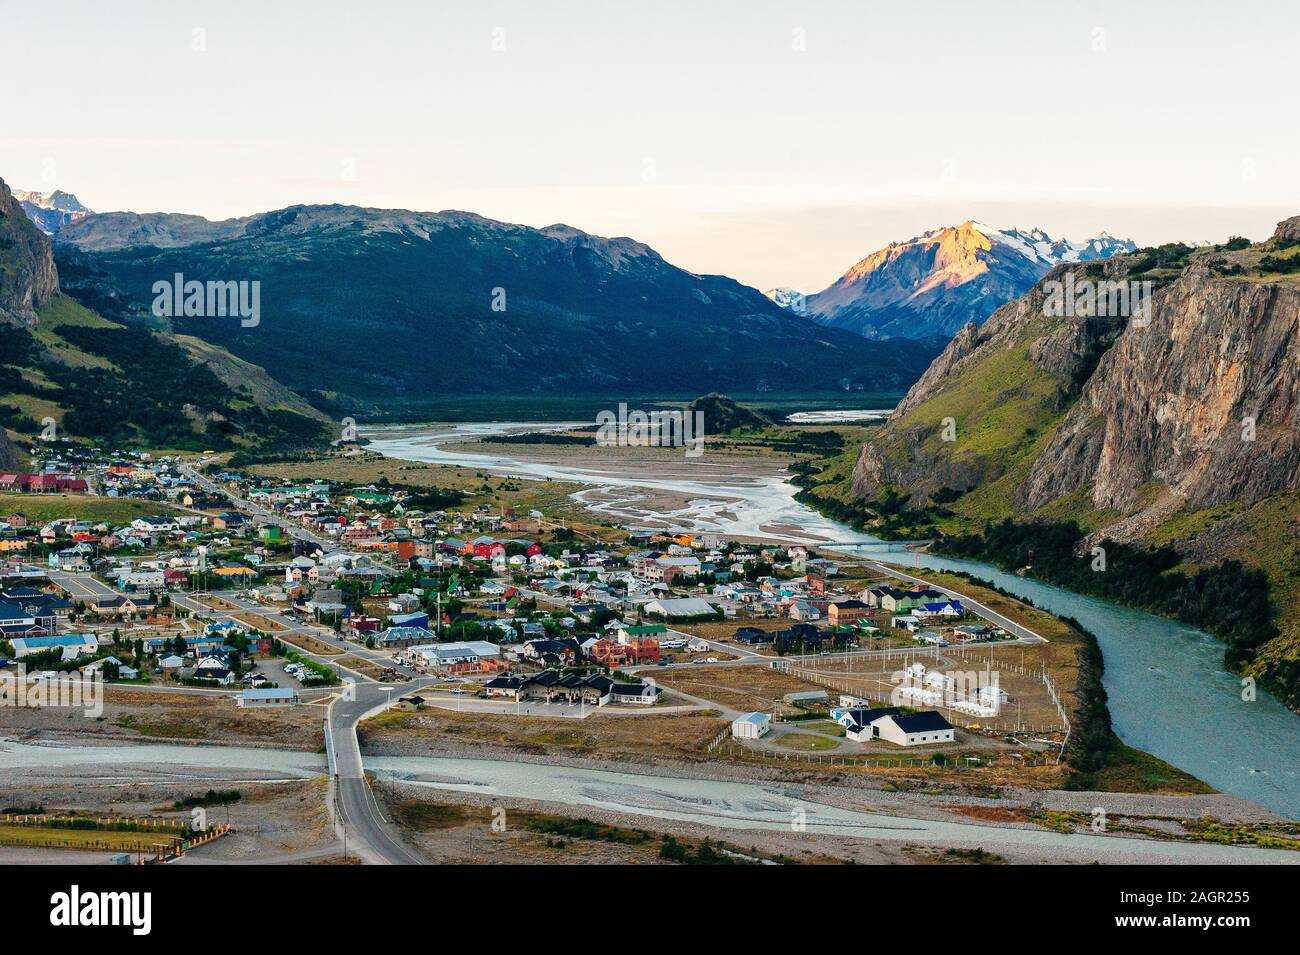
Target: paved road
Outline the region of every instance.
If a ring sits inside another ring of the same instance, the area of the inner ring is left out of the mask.
[[[293,635],[300,634],[315,639],[351,656],[365,660],[381,667],[394,669],[410,680],[417,676],[410,667],[397,667],[392,658],[385,652],[368,648],[361,644],[350,642],[328,627],[296,620],[274,608],[266,607],[240,595],[233,591],[213,591],[211,595],[236,607],[238,612],[253,613],[279,624],[281,629],[270,631],[272,635],[293,644]],[[186,596],[174,594],[173,599],[177,604],[202,613],[203,615],[226,619],[235,619],[232,612],[211,609]],[[361,680],[370,681],[370,677],[339,664],[334,655],[320,655],[303,650],[304,655],[353,674]]]
[[[383,814],[366,778],[356,730],[358,724],[365,715],[386,705],[389,700],[416,690],[420,684],[383,685],[373,684],[356,684],[351,699],[343,697],[336,699],[329,709],[328,718],[336,771],[336,800],[340,818],[352,843],[366,860],[383,864],[424,865],[423,859],[403,844],[396,828]]]
[[[110,596],[122,596],[121,592],[114,590],[106,584],[89,574],[78,574],[50,571],[46,572],[49,579],[67,592],[74,600]]]
[[[336,797],[338,810],[352,848],[369,861],[393,864],[423,864],[423,860],[403,844],[395,827],[384,817],[365,776],[356,729],[364,715],[420,688],[425,681],[418,681],[410,668],[401,671],[409,680],[401,683],[378,683],[359,672],[340,666],[334,657],[306,653],[314,659],[354,674],[357,682],[344,689],[344,697],[336,695],[328,711],[337,774]],[[307,634],[346,652],[388,666],[394,665],[387,655],[348,642],[327,628],[304,624],[226,591],[212,594],[242,610],[252,611],[283,625],[286,629],[275,634],[291,641],[294,633]],[[50,574],[51,580],[76,597],[116,593],[89,574]],[[186,593],[172,593],[174,604],[215,619],[234,619],[232,613],[208,608]],[[174,693],[176,688],[158,687]]]
[[[180,464],[177,469],[187,478],[208,492],[226,497],[240,510],[280,527],[292,537],[317,545],[327,554],[338,550],[337,543],[319,535],[298,524],[287,519],[271,510],[239,496],[203,475],[190,464]]]
[[[877,571],[907,582],[924,585],[941,592],[953,599],[960,600],[964,605],[974,608],[987,619],[1026,642],[1033,643],[1042,643],[1047,642],[1042,636],[994,611],[978,601],[957,591],[936,585],[929,581],[905,573],[887,565],[874,561],[866,561],[867,566]]]

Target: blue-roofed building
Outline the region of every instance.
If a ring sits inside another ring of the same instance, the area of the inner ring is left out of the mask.
[[[299,700],[297,692],[291,688],[267,687],[243,689],[237,701],[239,706],[249,708],[260,707],[291,706],[296,704]]]
[[[428,613],[423,611],[393,615],[389,617],[390,628],[405,628],[409,627],[428,628],[430,621]]]
[[[913,615],[922,618],[937,616],[952,618],[959,618],[965,615],[965,608],[958,600],[947,600],[946,601],[928,602],[913,609]]]
[[[44,636],[20,637],[12,640],[15,658],[20,659],[30,654],[41,653],[55,649],[63,650],[65,659],[94,654],[98,648],[98,641],[94,634],[85,634],[68,634]]]

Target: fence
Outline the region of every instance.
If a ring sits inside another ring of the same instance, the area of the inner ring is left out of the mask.
[[[62,816],[46,813],[0,813],[0,823],[12,825],[81,831],[97,830],[122,832],[127,831],[170,831],[181,835],[188,830],[187,822],[177,819],[150,817],[98,817]],[[77,825],[66,825],[66,823],[77,823]]]
[[[706,752],[713,752],[727,740],[731,733],[731,726],[728,724],[722,728],[714,738],[706,745]]]
[[[961,772],[981,770],[995,764],[1007,766],[1044,766],[1053,764],[1057,761],[1053,756],[1015,757],[1004,755],[988,758],[981,756],[969,760],[964,757],[949,757],[941,764],[933,762],[932,756],[909,757],[859,756],[847,756],[841,753],[815,753],[761,749],[727,741],[711,751],[724,755],[775,763],[797,763],[814,764],[822,768],[847,770],[870,768],[896,769],[923,768]]]
[[[1010,672],[1041,680],[1061,721],[1059,725],[1050,726],[1030,724],[1020,721],[981,721],[980,726],[993,732],[1008,733],[1065,733],[1068,741],[1070,721],[1053,683],[1045,671],[1030,669],[1018,664],[1011,663],[998,666],[999,672]],[[846,695],[883,703],[891,703],[891,694],[884,691],[874,691],[845,680],[838,680],[833,676],[784,659],[773,660],[772,666],[788,674]],[[912,661],[919,655],[916,650],[880,654],[871,658],[880,660],[883,664],[892,658]],[[934,704],[939,708],[958,713],[959,719],[968,720],[974,718],[967,714],[961,713],[944,704]],[[965,655],[960,650],[947,655],[960,656],[964,663]]]
[[[234,826],[229,824],[218,825],[193,835],[188,823],[180,819],[148,817],[73,817],[39,813],[0,813],[0,823],[14,829],[0,833],[0,846],[33,848],[67,848],[121,852],[154,853],[157,859],[178,856],[193,848],[234,832]],[[25,835],[21,830],[29,830],[33,835]],[[155,841],[160,837],[166,838],[168,842]]]

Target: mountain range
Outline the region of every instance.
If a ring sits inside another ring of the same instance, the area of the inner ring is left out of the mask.
[[[14,191],[14,196],[30,219],[47,235],[52,235],[61,230],[63,226],[93,213],[79,201],[75,195],[56,190],[51,192]]]
[[[934,230],[904,242],[895,242],[859,261],[834,283],[819,293],[802,296],[790,289],[773,289],[766,294],[775,302],[829,326],[851,331],[873,339],[948,339],[967,322],[979,324],[1001,306],[1025,293],[1057,264],[1096,260],[1137,249],[1131,240],[1117,240],[1104,233],[1083,242],[1053,239],[1041,230],[998,229],[969,220],[957,226]]]
[[[1259,679],[1294,707],[1300,702],[1300,439],[1300,216],[1280,223],[1272,239],[1256,245],[1240,238],[1206,248],[1175,244],[1087,263],[1060,264],[1024,296],[998,309],[985,324],[967,323],[845,469],[816,479],[810,492],[841,513],[867,510],[866,527],[904,511],[935,526],[920,533],[956,541],[956,551],[1039,573],[1067,587],[1144,605],[1216,632],[1229,643],[1228,664]],[[1116,314],[1102,282],[1146,298],[1146,307]],[[1063,285],[1089,291],[1099,304],[1063,312],[1056,297]],[[1109,573],[1097,572],[1096,555],[1110,551]]]
[[[319,442],[333,433],[325,425],[325,416],[259,369],[212,345],[187,336],[109,321],[63,294],[49,238],[35,225],[4,181],[0,181],[0,470],[18,465],[18,455],[7,432],[33,441],[53,419],[57,435],[115,445],[143,445],[150,448],[233,449],[272,445],[282,448]]]
[[[914,381],[939,349],[916,342],[868,342],[853,333],[827,328],[781,309],[755,290],[723,276],[694,274],[668,263],[653,249],[632,239],[599,237],[562,224],[538,229],[460,212],[426,213],[334,205],[302,206],[217,223],[189,215],[114,213],[90,215],[64,225],[55,237],[55,252],[65,289],[83,304],[114,320],[149,323],[206,340],[270,371],[278,381],[302,392],[324,389],[364,402],[453,394],[613,394],[852,390],[901,393]],[[258,281],[262,316],[255,329],[230,320],[176,316],[161,320],[151,314],[154,284],[180,274],[199,281]]]

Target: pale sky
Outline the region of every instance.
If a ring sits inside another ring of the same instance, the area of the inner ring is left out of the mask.
[[[759,288],[783,285],[818,291],[859,259],[887,243],[970,218],[1080,239],[1104,230],[1142,243],[1269,235],[1276,220],[1300,213],[1300,75],[1295,68],[1300,6],[1282,0],[881,2],[841,0],[569,0],[184,2],[0,0],[5,41],[0,59],[0,175],[13,189],[65,189],[96,210],[181,211],[222,219],[302,203],[333,202],[424,210],[461,209],[537,227],[561,221],[597,234],[633,236],[691,271],[727,274]]]

